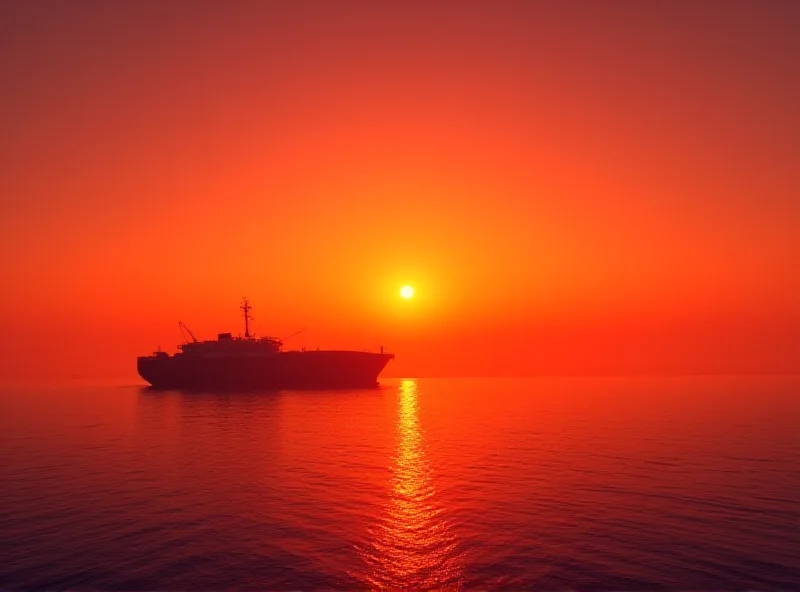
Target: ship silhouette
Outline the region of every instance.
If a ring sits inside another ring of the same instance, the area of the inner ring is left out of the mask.
[[[353,388],[376,387],[378,375],[395,355],[380,349],[380,353],[344,350],[283,350],[283,339],[271,337],[255,337],[250,334],[250,304],[245,298],[241,307],[245,323],[244,337],[234,336],[230,333],[219,333],[216,340],[199,340],[183,323],[179,323],[182,332],[186,331],[191,339],[178,346],[179,351],[171,355],[163,351],[157,351],[150,355],[137,357],[137,369],[140,376],[155,388],[202,390],[255,389]]]

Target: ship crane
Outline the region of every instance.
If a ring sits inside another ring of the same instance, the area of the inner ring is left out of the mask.
[[[304,328],[299,331],[298,331],[280,339],[281,342],[285,341],[289,339],[305,332],[307,330]]]
[[[194,334],[183,322],[179,321],[178,323],[181,334],[184,340],[184,342],[188,343],[188,339],[186,339],[186,332],[189,335],[194,343],[198,343],[199,341]]]

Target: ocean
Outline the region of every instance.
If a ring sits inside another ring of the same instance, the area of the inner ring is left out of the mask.
[[[4,387],[0,392],[0,589],[121,590],[255,588],[276,590],[385,589],[776,590],[800,590],[800,377],[622,377],[445,379],[382,379],[380,388],[363,390],[224,394],[159,392],[137,385],[72,382],[46,387]]]

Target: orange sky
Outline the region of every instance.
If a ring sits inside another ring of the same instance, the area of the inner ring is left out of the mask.
[[[781,1],[609,2],[128,2],[5,2],[0,9],[0,123],[3,141],[0,162],[0,271],[4,278],[0,326],[6,335],[0,377],[135,376],[135,356],[179,343],[178,319],[203,337],[240,328],[239,298],[249,296],[260,332],[282,336],[306,326],[309,330],[286,345],[367,348],[385,345],[398,354],[386,375],[677,372],[791,372],[800,370],[800,158],[800,24],[800,3]],[[417,287],[417,298],[405,303],[396,294],[404,282]]]

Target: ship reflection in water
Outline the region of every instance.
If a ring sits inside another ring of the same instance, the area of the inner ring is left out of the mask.
[[[419,424],[417,383],[413,380],[405,380],[400,383],[398,397],[397,452],[393,468],[393,486],[389,494],[388,504],[379,522],[370,529],[370,539],[365,548],[359,550],[367,568],[361,578],[371,588],[436,589],[457,588],[462,574],[463,558],[449,523],[436,503],[431,471],[425,455],[425,440]]]

